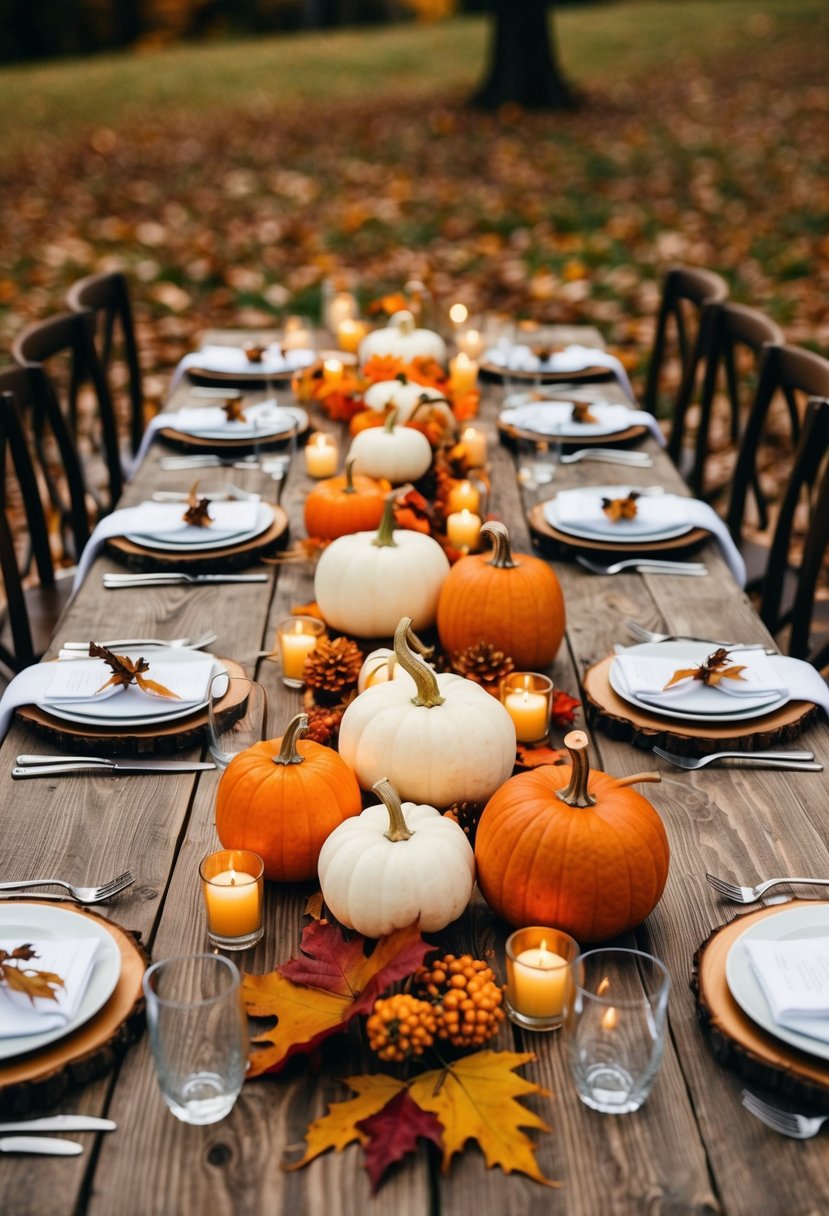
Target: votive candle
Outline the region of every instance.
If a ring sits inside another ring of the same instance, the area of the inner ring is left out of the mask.
[[[561,1026],[565,1001],[572,981],[570,963],[578,956],[579,948],[573,937],[553,927],[530,926],[514,932],[507,941],[506,950],[507,972],[507,1011],[512,1021],[529,1029],[550,1030]]]
[[[482,524],[480,516],[464,508],[463,510],[449,514],[447,518],[447,537],[451,545],[459,549],[475,550],[478,546]]]
[[[518,742],[533,743],[542,741],[548,733],[552,699],[553,684],[550,678],[540,673],[512,673],[502,681],[501,694],[502,702],[513,721]]]
[[[466,480],[456,481],[450,488],[447,497],[447,512],[459,512],[465,510],[476,513],[480,510],[481,500],[480,490],[472,481]]]
[[[368,332],[368,326],[366,322],[357,318],[344,318],[337,326],[336,335],[338,347],[343,351],[350,354],[356,354],[361,342]]]
[[[306,469],[309,476],[316,478],[332,477],[336,473],[339,456],[339,450],[337,441],[335,437],[324,432],[315,432],[309,438],[304,450],[305,454]]]
[[[462,431],[461,441],[466,453],[466,460],[469,468],[482,468],[486,465],[487,447],[487,436],[483,430],[473,427],[467,427]]]
[[[207,856],[199,866],[207,915],[208,936],[212,944],[225,949],[246,949],[261,939],[263,931],[263,885],[264,863],[257,854],[244,850],[223,850]]]
[[[287,686],[297,688],[302,687],[305,661],[315,648],[324,631],[324,623],[316,618],[304,616],[295,616],[284,621],[277,627],[277,642],[282,664],[282,680]]]
[[[449,362],[450,375],[449,380],[451,389],[457,394],[461,395],[470,392],[476,387],[479,367],[477,362],[462,351]]]

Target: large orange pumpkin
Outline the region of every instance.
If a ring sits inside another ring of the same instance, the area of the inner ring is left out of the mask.
[[[442,647],[446,652],[456,654],[481,641],[489,643],[509,655],[518,669],[534,670],[548,665],[556,655],[565,631],[565,610],[563,596],[556,576],[546,562],[527,554],[512,556],[508,531],[502,523],[487,522],[481,530],[482,535],[491,537],[494,546],[492,554],[469,555],[458,561],[452,568],[442,587],[437,612],[437,626]]]
[[[543,766],[510,778],[487,803],[477,829],[475,852],[479,887],[490,906],[513,926],[548,925],[567,931],[581,943],[603,941],[636,927],[647,917],[660,899],[668,874],[669,848],[664,826],[650,802],[628,786],[635,781],[660,779],[654,772],[618,780],[600,771],[590,772],[587,761],[587,735],[575,730],[564,739],[572,760],[571,766]]]
[[[376,529],[383,515],[386,495],[390,488],[390,483],[366,476],[353,474],[353,460],[346,464],[345,474],[321,482],[309,492],[305,504],[305,525],[309,536],[332,540],[344,535]]]
[[[353,772],[333,749],[300,738],[308,729],[308,717],[303,712],[290,721],[283,738],[259,743],[234,757],[220,779],[216,807],[216,830],[224,848],[252,850],[263,858],[266,879],[299,883],[315,877],[320,850],[328,835],[345,819],[362,813],[361,793]]]

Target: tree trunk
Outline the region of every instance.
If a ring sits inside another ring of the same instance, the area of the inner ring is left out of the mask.
[[[487,109],[496,109],[505,104],[512,103],[531,109],[556,109],[574,107],[575,99],[556,62],[554,43],[547,18],[548,0],[493,0],[492,7],[494,21],[488,73],[483,83],[470,100],[473,105]]]

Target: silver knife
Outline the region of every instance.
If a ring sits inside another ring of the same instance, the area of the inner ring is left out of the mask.
[[[0,1122],[0,1132],[19,1131],[111,1131],[117,1129],[117,1125],[112,1119],[83,1115],[61,1114],[52,1116],[38,1118],[22,1121]]]
[[[0,1152],[7,1153],[23,1153],[62,1156],[76,1156],[83,1152],[83,1147],[79,1142],[65,1139],[54,1139],[44,1136],[11,1136],[0,1138]]]
[[[75,773],[96,773],[100,775],[109,775],[150,772],[161,773],[191,773],[212,770],[216,767],[212,762],[198,762],[167,760],[134,760],[112,761],[94,757],[53,757],[27,756],[18,758],[17,766],[13,768],[11,774],[14,779],[33,777],[54,776]]]
[[[103,575],[104,588],[115,589],[126,587],[160,585],[164,584],[177,585],[194,585],[232,583],[266,583],[270,577],[266,574],[233,575],[229,574],[197,575],[187,575],[180,573],[165,573],[160,572],[152,574],[122,575]]]

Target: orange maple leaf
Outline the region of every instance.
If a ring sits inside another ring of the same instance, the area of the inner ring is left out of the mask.
[[[745,680],[741,673],[745,670],[745,665],[728,665],[728,650],[722,646],[706,658],[703,664],[695,668],[677,669],[662,690],[667,689],[684,679],[691,678],[713,687],[717,685],[722,679]]]

